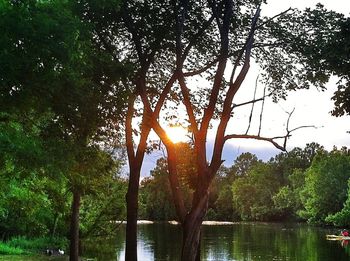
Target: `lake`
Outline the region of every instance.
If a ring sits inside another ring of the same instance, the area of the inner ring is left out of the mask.
[[[350,247],[347,242],[335,241],[326,241],[326,234],[338,234],[339,230],[333,228],[327,229],[323,228],[311,227],[304,224],[282,224],[260,223],[239,223],[228,225],[203,225],[202,234],[201,254],[202,260],[210,260],[217,261],[221,260],[250,261],[260,260],[267,261],[282,261],[286,260],[295,261],[335,261],[350,260]],[[138,226],[138,256],[140,261],[148,261],[179,260],[179,255],[181,247],[181,233],[179,225],[163,224],[143,224]],[[125,246],[124,240],[125,234],[125,227],[121,227],[116,238],[105,240],[98,239],[90,240],[83,245],[83,251],[86,256],[95,257],[99,260],[103,261],[116,260],[124,260]]]

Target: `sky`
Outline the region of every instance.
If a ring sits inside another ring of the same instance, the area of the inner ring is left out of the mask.
[[[330,112],[333,107],[333,103],[331,99],[336,88],[336,79],[334,76],[327,85],[327,90],[322,92],[314,88],[307,90],[299,90],[295,92],[289,93],[286,101],[279,101],[277,104],[268,99],[265,104],[261,136],[269,137],[285,135],[285,124],[288,116],[286,112],[290,112],[295,109],[290,121],[290,129],[300,126],[307,125],[311,125],[315,127],[302,129],[293,133],[287,144],[288,149],[295,147],[304,147],[307,143],[316,142],[322,145],[327,149],[332,149],[333,145],[338,147],[345,146],[350,147],[350,135],[346,132],[350,130],[350,116],[338,117],[331,116]],[[267,160],[281,152],[271,144],[263,141],[249,140],[235,140],[227,141],[223,153],[223,159],[226,166],[231,166],[235,158],[244,152],[250,152],[256,154],[261,160]],[[328,9],[343,13],[348,17],[350,14],[350,1],[346,0],[321,0],[317,1],[311,0],[268,0],[268,4],[262,6],[262,15],[272,16],[292,7],[303,9],[307,7],[314,7],[319,1]],[[247,97],[252,97],[254,92],[255,80],[259,72],[258,67],[253,64],[249,72],[243,85],[237,95],[237,100],[247,101]],[[244,133],[247,126],[247,119],[250,113],[250,106],[238,112],[237,116],[227,128],[227,134],[232,133]],[[146,156],[141,172],[141,176],[148,176],[151,169],[153,169],[158,158],[163,156],[163,152],[157,152]],[[214,128],[208,136],[207,146],[208,152],[208,157],[210,157],[213,143],[215,128],[215,123]],[[259,122],[260,104],[257,103],[255,112],[252,122]],[[259,126],[252,124],[250,134],[256,134]],[[262,91],[258,87],[258,98]]]

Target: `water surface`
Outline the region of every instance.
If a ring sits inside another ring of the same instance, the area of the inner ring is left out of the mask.
[[[338,229],[327,229],[295,224],[238,223],[230,225],[214,225],[202,227],[202,235],[201,254],[202,260],[215,261],[255,261],[259,260],[266,261],[350,261],[350,248],[345,241],[326,241],[326,234],[339,234]],[[181,231],[179,225],[161,224],[143,224],[138,226],[138,253],[139,261],[175,261],[180,259],[181,241]],[[83,260],[116,261],[123,261],[125,252],[125,226],[121,226],[115,238],[95,238],[82,242],[82,250],[85,257]],[[68,260],[67,256],[56,257],[36,256],[0,256],[0,261],[64,261]]]
[[[219,225],[203,226],[201,252],[202,260],[222,261],[253,261],[257,260],[270,261],[341,261],[350,260],[350,247],[345,244],[348,242],[332,241],[326,241],[326,234],[337,234],[339,230],[333,229],[327,229],[295,224],[240,223],[231,225]],[[174,261],[179,260],[179,255],[181,248],[181,231],[179,226],[167,224],[144,224],[138,226],[138,256],[140,261],[161,261],[165,260]],[[102,261],[115,260],[124,260],[125,246],[124,240],[125,234],[125,226],[119,230],[116,238],[93,240],[85,243],[83,247],[84,254]]]

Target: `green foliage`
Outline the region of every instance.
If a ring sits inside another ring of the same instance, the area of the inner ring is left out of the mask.
[[[167,169],[167,164],[165,159],[161,157],[157,162],[156,168],[151,172],[151,177],[143,179],[141,183],[140,196],[140,204],[141,206],[139,215],[141,218],[153,220],[175,220],[176,216],[172,200],[172,196],[169,181]]]
[[[274,173],[272,164],[260,163],[250,169],[247,176],[235,180],[232,187],[233,195],[233,203],[240,216],[243,220],[257,220],[261,221],[274,219],[278,213],[273,204],[272,196],[277,192],[280,186],[279,177]]]
[[[320,154],[316,156],[311,166],[306,172],[305,187],[302,193],[302,200],[305,210],[300,211],[300,215],[312,223],[322,223],[326,221],[327,216],[337,213],[343,208],[343,205],[347,197],[347,188],[348,180],[350,177],[350,157],[343,151],[333,150],[329,155],[325,154]]]
[[[80,216],[81,222],[80,228],[81,228],[82,237],[86,238],[98,236],[106,236],[113,235],[118,225],[117,221],[121,220],[125,220],[126,216],[125,202],[124,198],[127,188],[127,181],[111,176],[109,179],[105,179],[104,182],[99,185],[99,189],[95,191],[95,193],[86,195],[83,199]]]
[[[1,242],[0,243],[0,255],[17,255],[26,254],[26,253],[23,249],[15,247],[10,246],[5,243]]]
[[[305,172],[300,169],[294,169],[293,173],[289,177],[288,175],[289,184],[285,186],[281,187],[277,194],[273,196],[274,204],[278,211],[291,218],[297,218],[297,212],[303,208],[301,197],[301,191],[303,190],[305,182]]]
[[[5,188],[0,195],[0,230],[9,235],[19,235],[24,234],[30,236],[37,236],[47,234],[49,230],[48,226],[52,217],[53,213],[51,209],[51,201],[45,191],[44,185],[45,186],[44,182],[34,178],[19,181],[14,179],[9,182],[7,182]]]
[[[251,168],[259,162],[261,162],[262,161],[258,160],[257,156],[248,152],[244,153],[243,153],[236,158],[233,165],[229,171],[232,177],[233,174],[236,177],[241,177],[246,176]]]
[[[20,255],[37,253],[41,253],[47,249],[67,249],[68,244],[67,239],[63,238],[41,237],[33,238],[19,237],[15,237],[5,242],[0,242],[0,254],[5,255]]]
[[[36,236],[41,235],[66,235],[69,212],[70,189],[78,187],[81,192],[96,198],[96,202],[103,201],[95,195],[106,189],[106,183],[111,181],[110,177],[116,174],[120,161],[106,152],[118,132],[115,126],[118,120],[123,117],[122,108],[126,92],[116,83],[128,73],[122,70],[123,66],[102,50],[95,48],[93,30],[90,25],[82,23],[72,10],[73,3],[69,1],[51,0],[53,1],[2,1],[0,8],[0,28],[2,35],[0,42],[0,148],[3,153],[0,156],[0,185],[5,188],[0,194],[0,224],[2,237],[10,237],[16,235]],[[124,192],[120,187],[108,190],[113,193]],[[92,209],[87,215],[91,215],[97,209]]]
[[[11,247],[16,248],[22,249],[28,252],[42,252],[43,250],[50,249],[67,249],[68,243],[67,239],[54,237],[55,238],[49,237],[41,237],[33,238],[19,237],[15,237],[6,242],[7,245]]]
[[[337,226],[342,226],[349,227],[350,225],[350,178],[348,181],[348,193],[347,198],[342,209],[338,212],[334,214],[332,214],[326,217],[325,221],[333,224]]]

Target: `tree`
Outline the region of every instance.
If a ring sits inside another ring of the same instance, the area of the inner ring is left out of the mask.
[[[312,84],[322,88],[327,79],[327,72],[314,67],[309,67],[302,52],[306,40],[315,39],[317,35],[311,33],[315,28],[329,32],[336,27],[335,23],[322,23],[338,17],[333,13],[328,13],[319,6],[316,18],[312,10],[291,13],[287,12],[272,18],[260,18],[260,1],[234,3],[230,0],[201,2],[191,1],[123,1],[119,7],[115,1],[106,2],[98,6],[94,0],[78,2],[81,17],[85,22],[94,25],[96,41],[100,49],[108,52],[114,61],[133,64],[133,75],[122,82],[130,92],[125,124],[125,133],[130,172],[129,185],[127,195],[127,217],[126,260],[137,260],[136,228],[140,171],[147,146],[147,138],[152,128],[158,134],[167,150],[169,178],[177,215],[184,231],[182,256],[182,260],[194,260],[198,254],[200,234],[200,226],[207,210],[210,185],[220,167],[223,148],[227,140],[237,138],[257,139],[270,142],[278,148],[284,150],[287,138],[298,128],[290,129],[287,123],[287,134],[281,137],[264,137],[260,126],[256,134],[227,134],[226,129],[234,109],[240,106],[264,100],[265,96],[242,104],[234,104],[234,98],[248,73],[251,56],[259,63],[264,72],[262,79],[276,101],[280,97],[285,98],[288,90],[307,88]],[[188,116],[183,122],[187,123],[193,138],[193,143],[195,148],[197,177],[191,210],[187,213],[177,175],[177,159],[176,146],[169,140],[162,125],[175,115],[163,108],[178,108],[182,102]],[[212,156],[208,163],[206,147],[208,131],[214,118],[219,120]],[[188,79],[199,77],[206,78],[206,82],[197,85]],[[317,21],[324,21],[320,24],[308,22],[310,17]],[[225,78],[224,73],[231,70],[231,77]],[[283,139],[282,146],[275,141],[279,138]],[[299,37],[304,34],[309,37],[305,39]],[[232,67],[226,65],[232,62]]]
[[[299,213],[311,223],[325,223],[327,217],[341,211],[342,208],[347,196],[347,185],[350,177],[349,166],[350,163],[348,154],[338,150],[334,150],[328,154],[330,155],[324,154],[317,155],[314,159],[311,166],[306,173],[305,187],[302,193],[302,201],[305,209]]]
[[[318,154],[324,154],[326,152],[322,146],[316,143],[306,144],[305,149],[296,148],[286,153],[281,153],[269,161],[275,165],[275,170],[281,181],[282,186],[277,194],[273,196],[273,200],[276,207],[285,218],[293,218],[291,219],[299,218],[298,213],[303,207],[301,199],[301,195],[305,185],[306,170],[309,168],[314,158]]]
[[[234,206],[237,210],[242,220],[252,220],[263,221],[276,219],[278,212],[274,205],[272,196],[275,195],[280,187],[280,180],[273,168],[273,165],[268,163],[260,163],[253,166],[248,172],[248,176],[239,178],[232,184],[233,202]]]
[[[334,214],[330,214],[330,215],[326,217],[325,221],[333,224],[337,226],[343,226],[348,227],[350,223],[350,188],[349,190],[350,178],[348,181],[348,193],[346,202],[344,204],[343,208],[338,212]]]
[[[186,42],[186,33],[190,32],[192,28],[187,27],[186,19],[193,9],[190,2],[184,1],[178,5],[176,16],[176,70],[179,74],[178,81],[182,96],[183,103],[186,108],[190,129],[194,137],[194,145],[197,157],[197,182],[190,212],[186,214],[176,183],[176,153],[173,145],[157,120],[158,114],[154,116],[153,127],[167,148],[169,171],[176,209],[184,231],[183,241],[182,260],[194,260],[199,258],[198,250],[200,237],[200,226],[207,210],[209,195],[209,187],[222,162],[221,158],[224,145],[227,140],[237,138],[243,138],[269,141],[279,149],[285,150],[286,142],[292,131],[300,128],[290,130],[287,121],[287,133],[284,137],[283,147],[275,141],[277,137],[267,138],[260,135],[260,127],[257,135],[243,134],[226,134],[226,129],[234,108],[233,100],[247,74],[251,56],[255,57],[265,71],[265,83],[271,83],[270,89],[275,91],[274,97],[285,97],[288,90],[294,90],[300,88],[308,88],[310,84],[323,85],[325,81],[325,72],[311,71],[307,68],[296,68],[303,65],[303,57],[297,55],[299,46],[295,46],[297,37],[290,37],[282,33],[283,29],[296,33],[300,33],[300,28],[292,28],[289,22],[290,16],[279,16],[278,24],[267,19],[259,24],[260,4],[255,2],[247,8],[256,9],[250,25],[247,21],[246,13],[240,14],[233,6],[232,1],[216,2],[211,0],[208,6],[212,16],[202,22],[202,26],[196,32],[201,32],[196,42],[190,41]],[[191,54],[201,55],[200,51],[190,49],[201,44],[205,46],[201,41],[212,28],[211,21],[217,22],[217,33],[218,37],[216,53],[210,53],[212,62],[197,69],[186,73],[187,66],[186,61],[191,59]],[[202,97],[191,94],[192,89],[186,85],[189,81],[186,77],[209,71],[210,84],[208,89],[202,89]],[[219,123],[216,132],[213,154],[208,164],[207,160],[206,142],[210,121],[219,116]],[[233,61],[233,68],[230,79],[226,82],[224,78],[225,69],[229,56]],[[145,94],[146,89],[143,89],[142,98],[146,111],[153,112]],[[265,44],[263,39],[280,40],[281,44]],[[302,30],[308,30],[315,25],[310,24]],[[217,65],[216,69],[210,70],[213,65]],[[307,10],[304,17],[310,15]],[[234,42],[234,46],[230,45],[230,41]],[[261,42],[255,43],[255,38]],[[254,100],[243,104],[256,102]],[[295,68],[294,64],[299,64]],[[200,104],[196,103],[200,99]]]
[[[273,197],[274,205],[282,215],[288,218],[296,219],[298,216],[298,212],[303,209],[301,197],[302,191],[304,189],[305,181],[305,171],[300,169],[294,169],[292,173],[288,177],[289,184],[281,187],[277,193]]]
[[[78,260],[79,222],[79,210],[81,194],[91,185],[87,180],[96,181],[96,176],[110,172],[113,167],[111,156],[101,150],[98,145],[103,141],[105,150],[111,144],[118,130],[117,125],[124,102],[123,91],[117,83],[123,73],[122,66],[101,50],[95,49],[93,28],[83,23],[74,15],[71,3],[63,1],[4,1],[1,6],[1,27],[4,34],[0,42],[2,49],[0,54],[1,66],[0,76],[1,80],[1,112],[5,112],[2,121],[15,120],[22,124],[31,120],[31,114],[38,115],[46,119],[40,126],[36,126],[38,135],[43,142],[46,150],[53,153],[55,157],[63,157],[65,161],[63,174],[68,178],[73,196],[71,222],[71,260]],[[64,147],[64,153],[58,151]],[[62,148],[56,145],[62,143]]]
[[[176,217],[175,211],[172,202],[170,185],[168,180],[167,171],[167,167],[166,160],[163,158],[157,160],[156,168],[151,171],[151,177],[143,179],[141,183],[140,194],[141,203],[144,207],[143,214],[139,213],[140,216],[152,220],[174,220]]]

